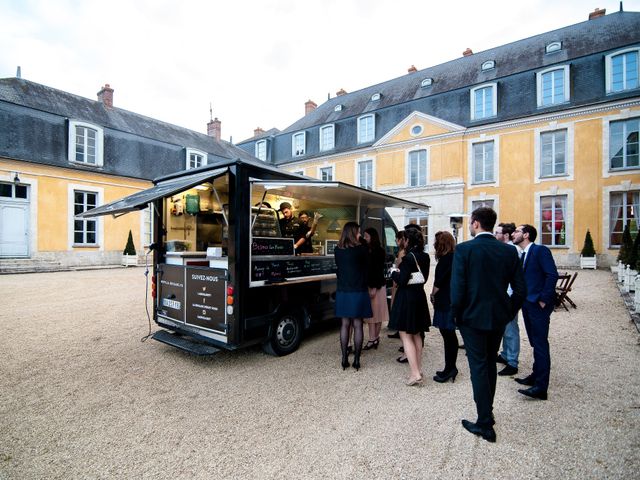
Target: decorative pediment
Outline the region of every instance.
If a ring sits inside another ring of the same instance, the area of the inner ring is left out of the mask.
[[[375,146],[390,144],[407,141],[412,139],[427,138],[433,136],[464,131],[465,127],[432,116],[418,111],[414,111],[392,129],[377,142]]]

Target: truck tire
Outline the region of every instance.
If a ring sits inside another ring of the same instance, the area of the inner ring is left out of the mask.
[[[303,330],[302,322],[300,316],[291,312],[280,314],[272,324],[270,330],[269,337],[263,344],[263,350],[270,355],[279,356],[287,355],[297,350],[301,342]]]

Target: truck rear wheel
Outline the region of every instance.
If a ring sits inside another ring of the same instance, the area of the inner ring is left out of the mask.
[[[279,356],[283,356],[291,353],[299,347],[302,337],[303,328],[300,317],[294,313],[284,313],[277,318],[271,326],[269,338],[263,345],[263,350],[270,355]]]

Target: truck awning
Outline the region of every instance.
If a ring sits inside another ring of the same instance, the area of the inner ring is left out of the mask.
[[[157,183],[154,187],[144,190],[110,203],[97,207],[76,216],[86,218],[107,215],[113,215],[122,214],[146,208],[149,203],[157,199],[169,196],[197,185],[206,181],[210,181],[221,176],[227,172],[228,168],[226,167],[171,179]]]
[[[370,208],[384,208],[388,207],[418,209],[430,209],[428,205],[395,197],[372,191],[341,182],[330,182],[301,180],[297,181],[279,181],[273,180],[267,181],[256,179],[250,180],[256,189],[262,189],[287,197],[335,205],[366,205]]]

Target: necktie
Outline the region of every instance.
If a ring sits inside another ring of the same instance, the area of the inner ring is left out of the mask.
[[[520,261],[523,268],[524,268],[525,260],[525,254],[526,256],[525,252],[522,252],[521,256],[520,257]]]

